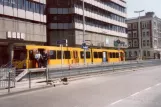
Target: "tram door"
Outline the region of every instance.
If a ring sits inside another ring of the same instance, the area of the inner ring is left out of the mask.
[[[79,63],[79,60],[78,51],[73,51],[73,63],[75,64]]]
[[[103,52],[103,62],[107,62],[107,52]]]

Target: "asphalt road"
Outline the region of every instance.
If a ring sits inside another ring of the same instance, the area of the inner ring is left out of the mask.
[[[155,67],[151,67],[138,70],[131,72],[119,72],[96,77],[93,77],[81,80],[74,81],[65,86],[59,86],[55,88],[46,89],[17,95],[0,98],[0,107],[161,107],[161,69],[160,65]]]

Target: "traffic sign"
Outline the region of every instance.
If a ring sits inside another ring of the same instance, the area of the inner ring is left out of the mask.
[[[67,39],[63,40],[60,40],[56,41],[57,46],[58,45],[63,44],[67,44]]]

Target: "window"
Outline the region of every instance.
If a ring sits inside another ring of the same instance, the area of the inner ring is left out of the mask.
[[[99,58],[103,58],[103,53],[102,52],[98,52]]]
[[[81,58],[82,60],[84,57],[84,52],[82,51],[80,52]],[[89,60],[90,56],[90,52],[86,52],[86,58],[88,58]]]
[[[18,8],[21,9],[25,9],[25,0],[18,0]]]
[[[138,45],[137,41],[135,39],[134,43],[134,47],[137,47]]]
[[[61,56],[62,52],[61,51],[57,51],[57,59],[61,59]]]
[[[22,61],[26,59],[27,57],[26,50],[14,50],[14,54],[13,59],[16,60],[21,60]]]
[[[90,58],[90,52],[86,52],[86,58]]]
[[[139,56],[138,55],[137,51],[134,52],[135,56]]]
[[[129,51],[129,57],[132,57],[132,53],[133,52]]]
[[[137,24],[135,22],[133,25],[133,29],[136,29],[137,28]]]
[[[127,57],[127,52],[125,52],[125,57]]]
[[[113,58],[113,54],[111,52],[110,54],[110,58]]]
[[[116,53],[116,58],[119,58],[119,53]]]
[[[149,31],[147,31],[147,36],[149,36]]]
[[[70,51],[64,51],[65,60],[66,59],[71,59]]]
[[[146,56],[146,51],[144,51],[144,56]]]
[[[151,41],[147,40],[147,46],[150,46],[150,42]]]
[[[3,0],[0,0],[0,4],[3,4]]]
[[[150,51],[148,51],[147,54],[148,58],[150,55]]]
[[[143,32],[143,37],[145,37],[145,32]]]
[[[82,50],[80,53],[81,59],[85,58],[84,57],[84,52]]]
[[[56,59],[56,51],[52,50],[50,50],[49,55],[50,59]]]
[[[131,27],[131,24],[128,24],[128,28],[130,31]]]
[[[137,33],[135,31],[133,34],[133,38],[137,38]]]
[[[116,58],[116,53],[111,53],[113,54],[113,58]]]
[[[128,37],[131,38],[132,38],[132,37],[131,33],[128,33]]]
[[[132,47],[132,42],[130,40],[128,44],[129,44],[129,47]]]
[[[96,52],[94,52],[94,58],[98,58],[98,53]]]
[[[147,41],[143,40],[143,46],[146,46],[146,42]]]
[[[34,54],[33,50],[29,50],[29,60],[35,60]]]

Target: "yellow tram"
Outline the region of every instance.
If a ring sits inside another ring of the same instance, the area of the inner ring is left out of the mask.
[[[84,64],[84,49],[79,48],[75,47],[65,47],[49,46],[41,46],[31,45],[27,45],[25,46],[16,46],[14,49],[13,64],[16,68],[21,69],[32,68],[36,68],[38,67],[34,57],[35,50],[38,50],[42,55],[42,53],[45,49],[48,53],[48,65],[54,66],[62,64],[62,60],[63,60],[63,65],[81,64]],[[106,62],[110,63],[115,62],[124,61],[125,59],[125,54],[123,50],[105,49],[98,49],[93,48],[86,50],[86,63],[91,64]],[[119,58],[119,54],[120,52],[120,56]]]

